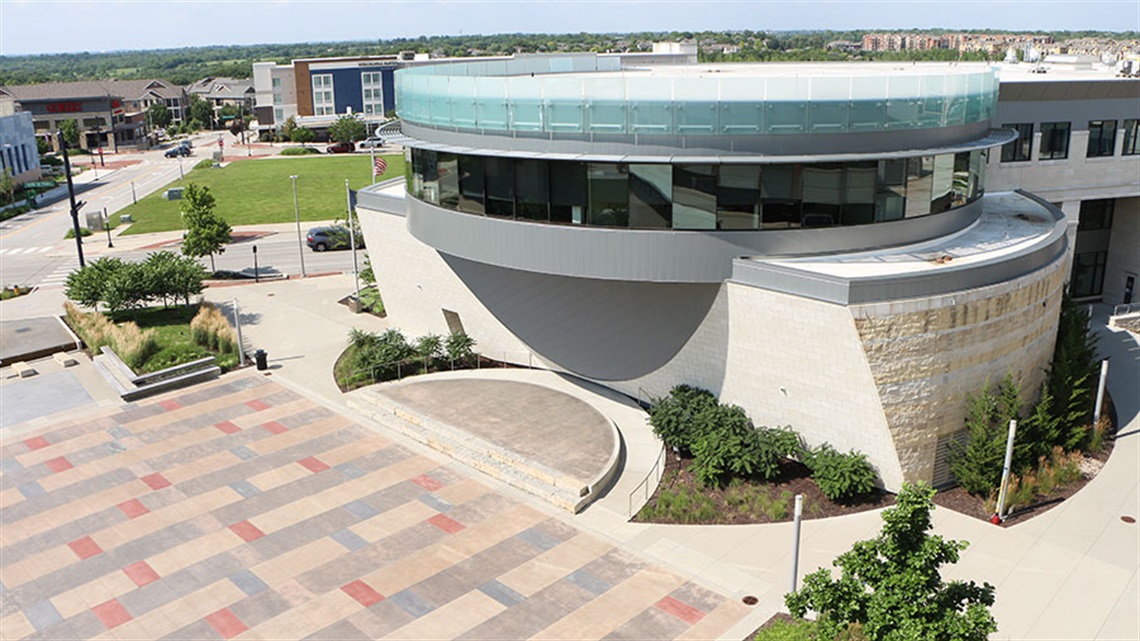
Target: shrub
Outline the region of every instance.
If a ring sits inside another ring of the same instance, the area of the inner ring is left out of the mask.
[[[211,169],[215,167],[215,163],[213,159],[205,159],[200,161],[194,165],[194,169]]]
[[[788,621],[779,620],[772,622],[769,626],[758,631],[753,641],[823,641],[823,637],[819,635],[818,625],[817,621],[801,620]]]
[[[714,405],[701,413],[697,423],[704,423],[701,434],[692,446],[693,460],[691,468],[700,483],[708,487],[720,487],[732,476],[750,476],[758,471],[761,461],[760,435],[742,409],[737,406]]]
[[[427,334],[416,340],[415,351],[418,356],[430,362],[442,355],[443,351],[443,342],[440,336],[433,334]]]
[[[154,330],[141,330],[134,322],[127,322],[116,325],[104,315],[98,312],[83,313],[70,302],[65,302],[65,314],[71,326],[92,351],[96,351],[103,346],[110,346],[125,364],[137,371],[147,359],[157,351],[158,346]]]
[[[782,428],[760,428],[756,467],[756,473],[766,480],[771,480],[778,475],[780,462],[784,459],[801,455],[802,449],[799,436],[789,427]]]
[[[320,153],[318,149],[309,147],[290,147],[281,150],[280,155],[285,156],[294,156],[314,154],[318,154]]]
[[[452,332],[444,343],[444,350],[447,357],[451,361],[465,364],[472,360],[474,356],[474,352],[475,340],[463,332]]]
[[[979,496],[987,496],[1000,482],[1003,464],[1007,431],[997,426],[994,418],[997,414],[997,397],[988,389],[983,389],[979,395],[969,397],[967,403],[967,436],[965,445],[950,442],[950,468],[957,481],[967,492]]]
[[[88,237],[93,234],[92,230],[86,227],[80,227],[79,229],[81,237]],[[70,227],[65,234],[65,239],[75,239],[75,234],[74,227]]]
[[[837,451],[825,442],[808,456],[805,462],[821,492],[829,499],[835,501],[846,500],[869,493],[874,489],[877,475],[864,454],[853,451],[845,454]]]
[[[706,417],[702,415],[717,405],[716,397],[709,391],[683,384],[674,387],[666,397],[655,400],[649,411],[651,425],[655,434],[668,446],[677,448],[682,451],[689,452],[706,428]]]
[[[1097,381],[1097,336],[1089,330],[1089,319],[1087,311],[1079,306],[1066,294],[1062,302],[1054,353],[1047,383],[1055,404],[1054,412],[1060,421],[1061,430],[1060,439],[1050,445],[1060,445],[1069,451],[1079,446],[1086,435],[1084,427],[1091,423],[1094,400],[1094,387]]]

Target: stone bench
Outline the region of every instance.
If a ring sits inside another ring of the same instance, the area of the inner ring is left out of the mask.
[[[52,357],[58,364],[65,368],[78,365],[78,360],[72,355],[66,352],[55,352]]]
[[[12,364],[13,370],[17,373],[20,378],[24,378],[33,376],[37,374],[37,370],[23,361],[17,361]]]
[[[221,374],[221,368],[213,364],[213,357],[207,357],[154,372],[140,375],[136,374],[108,347],[104,346],[95,361],[96,368],[112,386],[120,397],[127,401],[131,401],[151,395],[187,386],[215,378]]]

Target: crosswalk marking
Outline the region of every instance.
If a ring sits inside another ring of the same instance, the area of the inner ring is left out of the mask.
[[[7,255],[11,256],[16,255],[25,255],[39,253],[44,253],[52,250],[56,248],[56,246],[51,246],[27,247],[5,248],[0,248],[0,255]]]
[[[69,263],[64,263],[39,282],[38,286],[42,288],[56,287],[61,288],[65,285],[66,281],[68,275],[78,267]]]

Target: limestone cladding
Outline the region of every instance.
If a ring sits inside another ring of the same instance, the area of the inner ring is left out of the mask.
[[[1118,199],[1115,204],[1111,237],[1106,264],[1103,297],[1104,302],[1115,305],[1124,302],[1126,279],[1130,274],[1136,281],[1140,281],[1140,197]],[[1131,303],[1140,302],[1140,282],[1134,282]]]
[[[1020,380],[1026,400],[1036,398],[1051,360],[1065,272],[1062,258],[1043,268],[1013,281],[941,297],[884,304],[855,306],[850,309],[869,366],[905,480],[932,480],[939,439],[963,430],[967,395],[976,394],[985,384],[995,384],[1008,373]]]

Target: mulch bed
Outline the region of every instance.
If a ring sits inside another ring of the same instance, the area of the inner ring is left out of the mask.
[[[1001,526],[1006,527],[1026,521],[1049,510],[1077,493],[1095,477],[1085,475],[1077,482],[1061,487],[1057,487],[1047,496],[1041,497],[1032,505],[1019,508],[1007,515]],[[971,495],[960,487],[938,490],[933,500],[936,505],[988,522],[994,514],[992,510],[987,509],[985,498]],[[1115,443],[1115,427],[1113,427],[1102,451],[1094,455],[1086,455],[1086,459],[1093,459],[1099,463],[1097,470],[1109,459]],[[1110,395],[1106,393],[1104,414],[1113,426],[1118,425],[1115,408]]]
[[[799,494],[804,496],[803,520],[834,517],[887,507],[894,504],[896,495],[878,489],[863,497],[843,502],[833,501],[824,496],[810,476],[808,469],[799,462],[784,460],[780,466],[780,473],[772,481],[746,480],[736,491],[747,488],[764,489],[770,498],[777,498],[787,492],[793,496]],[[728,487],[719,489],[703,487],[689,468],[692,463],[691,457],[682,457],[680,461],[671,451],[665,457],[665,468],[662,479],[646,506],[655,506],[662,492],[684,490],[710,498],[716,504],[717,518],[711,521],[701,521],[708,524],[748,524],[792,521],[793,516],[792,501],[788,500],[787,518],[771,519],[765,514],[741,510],[728,502],[727,497],[735,489]],[[665,518],[648,519],[642,516],[644,510],[632,519],[636,522],[677,523]]]

